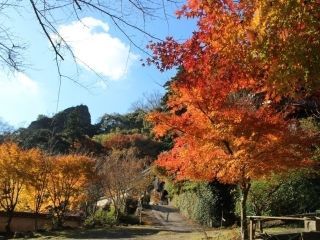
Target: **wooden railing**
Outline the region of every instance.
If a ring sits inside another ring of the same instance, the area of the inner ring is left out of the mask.
[[[304,223],[305,231],[309,232],[310,231],[318,231],[320,227],[320,219],[315,215],[317,214],[307,214],[307,216],[305,215],[285,216],[278,217],[266,216],[248,216],[249,224],[249,238],[250,240],[254,240],[255,238],[255,232],[258,231],[263,234],[263,229],[262,222],[270,221],[274,220],[289,221],[303,221]]]

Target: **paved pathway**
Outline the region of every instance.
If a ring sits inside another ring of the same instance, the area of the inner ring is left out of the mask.
[[[178,210],[175,208],[171,206],[163,205],[155,205],[150,207],[152,208],[150,209],[144,209],[143,211],[143,215],[147,222],[148,222],[155,227],[156,227],[162,230],[180,232],[186,232],[201,231],[201,227],[197,224],[189,220],[180,214]]]
[[[55,240],[68,239],[91,239],[96,240],[101,239],[105,240],[106,239],[113,240],[115,239],[128,240],[180,240],[191,239],[191,235],[197,234],[198,237],[192,239],[201,239],[202,237],[202,230],[200,226],[192,222],[180,214],[174,207],[156,205],[158,206],[152,206],[147,209],[143,209],[142,219],[145,225],[137,225],[124,227],[124,226],[110,228],[92,229],[81,229],[65,231],[43,233],[42,237],[36,238],[36,240],[49,239]]]

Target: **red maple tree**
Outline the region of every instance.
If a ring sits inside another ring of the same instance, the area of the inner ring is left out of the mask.
[[[295,32],[298,39],[310,36],[308,29],[313,28],[313,23],[306,27],[304,36],[301,29],[290,31],[285,27],[281,27],[280,21],[275,21],[277,27],[270,29],[266,23],[256,24],[257,21],[274,21],[272,17],[281,18],[288,17],[290,23],[295,23],[295,19],[291,19],[302,7],[306,12],[309,8],[302,4],[289,6],[294,8],[287,16],[281,16],[275,7],[266,8],[263,1],[221,1],[216,0],[210,1],[190,0],[177,15],[198,18],[198,29],[187,41],[180,43],[169,37],[165,42],[150,44],[154,57],[148,61],[157,65],[162,71],[179,65],[182,68],[170,85],[170,92],[167,102],[167,111],[150,113],[149,120],[155,124],[154,131],[160,136],[170,132],[175,132],[176,136],[173,149],[160,155],[157,163],[175,174],[178,179],[209,180],[215,179],[227,183],[239,184],[242,194],[241,203],[242,209],[241,214],[242,238],[247,240],[246,221],[246,202],[251,180],[267,176],[272,173],[290,169],[308,166],[314,150],[313,146],[318,142],[317,134],[301,128],[297,119],[286,119],[286,109],[279,100],[286,98],[301,98],[317,93],[319,89],[314,84],[314,76],[306,77],[305,81],[300,80],[300,73],[309,71],[307,65],[301,66],[303,61],[312,61],[308,58],[303,58],[300,63],[295,57],[302,53],[295,48],[291,57],[295,62],[287,68],[288,73],[277,67],[283,60],[281,54],[274,54],[274,48],[289,56],[290,43],[285,40],[276,43],[273,38],[283,38],[284,32],[293,38]],[[305,17],[318,15],[312,9]],[[267,34],[268,30],[274,32],[272,39]],[[279,6],[288,10],[288,5],[284,3]],[[314,41],[309,48],[316,47]],[[300,69],[295,75],[294,68]],[[312,2],[314,7],[319,3]],[[292,92],[288,91],[290,85]],[[263,45],[266,41],[269,45]]]

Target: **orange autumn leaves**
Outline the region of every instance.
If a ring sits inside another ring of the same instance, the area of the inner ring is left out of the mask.
[[[189,39],[181,43],[169,37],[165,42],[153,43],[149,46],[155,55],[149,62],[155,64],[161,71],[180,66],[180,71],[170,85],[166,111],[150,113],[149,119],[154,125],[155,132],[160,136],[173,131],[176,136],[173,149],[160,155],[158,164],[168,169],[179,178],[218,180],[229,183],[242,183],[276,172],[309,165],[315,145],[319,142],[317,133],[302,129],[297,119],[288,119],[287,104],[298,101],[306,97],[318,95],[320,86],[318,86],[320,72],[319,59],[320,42],[314,38],[320,35],[320,21],[313,21],[319,18],[319,2],[311,0],[309,5],[294,1],[261,1],[257,0],[227,1],[214,0],[210,1],[190,0],[178,13],[180,17],[196,17],[198,21],[198,28]],[[298,23],[306,19],[303,27]],[[297,42],[293,41],[297,36]],[[299,11],[303,12],[301,17]]]
[[[181,115],[176,115],[174,107],[168,112],[150,114],[149,118],[155,125],[155,130],[160,136],[170,131],[176,132],[175,144],[173,149],[160,155],[158,159],[158,164],[173,172],[181,179],[185,178],[209,180],[217,179],[229,183],[236,183],[268,175],[272,172],[282,171],[291,168],[306,166],[307,161],[312,155],[312,145],[317,136],[301,129],[296,121],[285,121],[281,116],[267,107],[261,107],[257,109],[251,109],[247,106],[241,110],[236,104],[209,110],[204,106],[190,101],[184,104],[187,110]]]
[[[154,53],[153,58],[149,59],[150,63],[154,63],[162,70],[168,69],[174,66],[181,66],[189,73],[198,74],[209,77],[216,74],[216,79],[225,80],[230,79],[229,75],[235,74],[237,81],[232,81],[232,84],[239,84],[240,88],[245,86],[256,91],[266,91],[270,98],[276,98],[278,94],[302,98],[307,95],[315,94],[319,88],[320,60],[319,62],[320,48],[319,37],[320,33],[320,4],[318,0],[304,1],[297,0],[287,1],[257,0],[243,0],[239,1],[221,0],[208,1],[204,0],[189,0],[186,4],[177,14],[181,17],[192,17],[198,20],[198,28],[189,39],[181,43],[170,37],[165,42],[153,43],[149,46]]]
[[[7,142],[0,145],[0,191],[1,196],[0,203],[3,209],[10,212],[17,210],[39,212],[44,211],[47,206],[57,207],[63,204],[69,211],[77,207],[77,203],[84,193],[84,189],[92,176],[94,165],[93,160],[88,157],[79,155],[53,156],[48,156],[37,149],[23,150],[16,144],[11,142]]]

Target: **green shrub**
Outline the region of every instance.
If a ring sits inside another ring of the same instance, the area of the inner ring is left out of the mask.
[[[320,192],[320,176],[312,176],[303,171],[301,172],[297,172],[290,175],[285,183],[280,186],[279,190],[274,193],[272,199],[270,203],[270,214],[275,215],[284,215],[301,213],[312,212],[320,208],[320,198],[319,200]]]
[[[234,217],[234,203],[231,191],[233,190],[233,186],[225,185],[217,183],[205,183],[185,182],[181,188],[179,194],[175,194],[173,198],[173,204],[178,207],[181,212],[188,217],[198,222],[203,225],[210,226],[220,226],[221,224],[222,216],[225,221],[223,221],[223,225],[227,225],[233,223]],[[169,194],[176,191],[169,184]]]
[[[267,180],[254,181],[249,194],[248,203],[248,215],[271,215],[276,216],[296,214],[309,212],[313,212],[318,209],[320,209],[320,177],[318,173],[311,171],[302,170],[283,175],[275,175],[271,178]]]
[[[110,211],[104,211],[106,210],[99,209],[85,220],[84,225],[85,227],[90,228],[98,227],[111,226],[111,227],[116,224],[115,213],[113,206],[112,208],[111,206]]]

